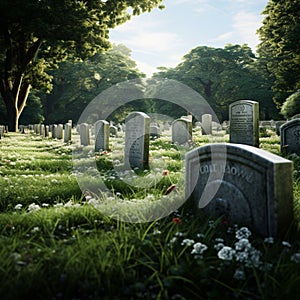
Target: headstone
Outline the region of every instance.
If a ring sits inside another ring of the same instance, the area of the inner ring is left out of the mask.
[[[52,127],[52,138],[55,139],[57,138],[57,124],[53,124]]]
[[[160,137],[160,129],[159,127],[155,125],[151,125],[150,128],[150,137],[151,139],[155,139]]]
[[[144,169],[148,167],[149,163],[149,144],[150,122],[150,117],[146,114],[142,112],[131,112],[126,118],[125,122],[126,126],[125,133],[125,155],[124,162],[125,166],[129,166],[133,169],[136,168],[140,169]]]
[[[90,128],[89,124],[85,123],[83,123],[79,125],[80,140],[80,144],[84,146],[90,145],[90,135],[89,128]]]
[[[253,146],[258,147],[259,145],[259,103],[255,101],[247,100],[240,100],[233,103],[229,105],[230,129],[230,143],[244,144]]]
[[[42,124],[40,126],[40,135],[43,137],[45,137],[45,126],[46,125]]]
[[[117,136],[118,130],[116,126],[110,125],[109,129],[110,135],[110,136],[115,137]]]
[[[212,115],[210,114],[206,114],[202,115],[201,121],[202,125],[202,134],[207,135],[213,134],[212,133]]]
[[[285,231],[290,226],[293,219],[293,193],[292,170],[292,162],[276,155],[255,147],[241,144],[219,143],[202,146],[187,153],[185,158],[186,180],[186,198],[188,198],[210,218],[223,218],[230,224],[236,224],[247,227],[257,234],[265,237],[274,236]]]
[[[63,137],[63,125],[62,124],[58,124],[57,127],[57,134],[56,138],[58,139],[62,139]]]
[[[68,123],[66,123],[64,127],[64,142],[67,143],[71,141],[72,137],[72,124]]]
[[[300,114],[297,114],[292,117],[291,116],[292,121],[293,119],[297,119],[300,118]]]
[[[276,133],[279,137],[280,133],[280,127],[288,121],[276,121],[275,124],[276,129]]]
[[[186,119],[181,118],[173,121],[172,126],[172,143],[175,144],[183,145],[188,143],[192,141],[192,122]]]
[[[96,124],[94,125],[95,129],[95,152],[99,152],[101,150],[108,150],[109,148],[109,139],[110,131],[109,124],[107,121],[103,120],[100,120],[94,123]]]
[[[287,122],[280,127],[280,138],[281,152],[284,153],[292,153],[296,154],[300,156],[300,118],[298,119],[293,119]]]
[[[45,137],[49,137],[49,125],[46,125],[45,128]]]

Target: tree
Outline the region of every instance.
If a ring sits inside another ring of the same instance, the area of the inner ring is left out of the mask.
[[[292,117],[297,114],[300,114],[300,90],[289,96],[283,104],[281,108],[281,113],[285,118],[289,118]]]
[[[113,45],[111,49],[103,53],[98,53],[84,61],[79,62],[75,62],[69,59],[64,62],[60,63],[59,68],[51,72],[53,79],[53,89],[51,93],[45,96],[43,100],[45,120],[46,123],[63,123],[70,119],[77,121],[82,112],[89,103],[93,99],[104,90],[120,82],[145,77],[137,68],[136,64],[130,57],[131,51],[123,45]]]
[[[251,99],[258,100],[261,104],[262,112],[264,112],[263,119],[269,118],[271,114],[269,112],[275,106],[271,99],[272,97],[270,87],[266,86],[267,83],[262,76],[257,66],[257,60],[255,56],[247,45],[233,45],[229,44],[222,48],[217,48],[202,46],[193,49],[183,57],[183,61],[179,65],[171,69],[160,68],[162,70],[153,76],[158,77],[165,77],[177,80],[184,83],[198,92],[204,97],[218,116],[220,120],[228,120],[228,107],[230,103],[239,99]]]
[[[25,106],[30,90],[44,88],[49,91],[51,87],[51,77],[46,71],[57,67],[57,63],[64,60],[71,55],[75,59],[84,59],[102,50],[108,49],[110,45],[108,39],[109,29],[130,19],[131,14],[136,15],[150,10],[154,7],[159,5],[162,0],[88,0],[84,1],[64,0],[33,0],[29,1],[17,0],[0,0],[0,91],[6,107],[9,130],[16,131],[18,127],[18,120]],[[132,13],[128,13],[128,8],[132,8]]]
[[[258,50],[259,56],[264,60],[265,66],[268,72],[269,76],[274,76],[274,84],[272,88],[275,93],[274,98],[275,103],[280,107],[288,96],[297,91],[300,87],[300,12],[300,2],[297,0],[270,0],[262,13],[266,16],[263,21],[263,24],[258,31],[261,42],[259,45]]]

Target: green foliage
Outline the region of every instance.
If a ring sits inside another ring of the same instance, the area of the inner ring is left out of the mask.
[[[264,62],[265,68],[270,76],[274,77],[274,84],[272,88],[275,92],[274,99],[278,106],[281,106],[285,99],[295,91],[300,88],[300,70],[299,66],[300,56],[300,43],[299,39],[300,33],[300,14],[299,16],[300,5],[299,1],[291,0],[281,1],[270,0],[266,6],[263,12],[265,16],[262,27],[258,31],[261,42],[258,48],[258,53]]]
[[[83,61],[75,62],[71,60],[67,60],[59,65],[59,69],[52,72],[53,80],[53,91],[48,95],[44,96],[43,104],[46,123],[64,123],[71,119],[77,121],[85,108],[98,94],[120,82],[143,77],[145,76],[137,70],[136,64],[130,57],[130,50],[123,45],[113,45],[113,48],[104,53],[98,53],[91,57]],[[115,120],[124,117],[125,112],[119,112],[119,115],[111,118]]]
[[[287,236],[287,240],[267,238],[262,239],[245,229],[235,225],[231,226],[223,220],[209,221],[204,215],[184,206],[162,219],[145,223],[128,223],[109,218],[89,203],[88,199],[75,195],[75,179],[71,176],[70,154],[73,146],[64,144],[60,141],[42,139],[34,135],[9,134],[1,142],[0,165],[0,201],[1,205],[0,224],[0,295],[3,300],[28,299],[34,295],[34,299],[218,299],[290,299],[299,294],[300,278],[300,245],[298,236]],[[157,155],[162,155],[177,171],[182,160],[176,147],[161,137],[153,142],[151,149],[155,163]],[[279,155],[279,136],[272,136],[272,138],[262,138],[262,148],[268,150],[278,148]],[[98,165],[109,171],[114,152],[98,157]],[[300,195],[300,181],[295,179],[294,185],[296,210],[299,211]],[[299,178],[299,158],[293,157],[296,178]],[[198,144],[207,143],[207,137],[201,136],[194,137]],[[5,201],[8,194],[12,195],[10,201]],[[229,137],[223,136],[223,142]]]
[[[51,90],[51,82],[52,78],[48,71],[57,67],[59,62],[63,61],[70,57],[80,60],[89,57],[109,48],[109,29],[130,19],[131,15],[135,15],[145,12],[150,12],[152,8],[158,6],[162,0],[144,0],[98,1],[94,0],[88,1],[65,1],[51,0],[35,1],[1,0],[0,5],[0,25],[1,29],[0,38],[0,91],[6,106],[9,128],[12,132],[17,130],[19,117],[22,112],[31,88]]]
[[[289,96],[283,104],[281,108],[281,114],[286,118],[290,118],[297,114],[300,114],[300,90],[298,90],[298,91]]]
[[[270,98],[270,86],[267,85],[258,67],[257,60],[251,50],[247,45],[231,45],[229,44],[222,49],[202,46],[192,49],[189,53],[184,56],[183,62],[174,68],[168,69],[163,69],[158,73],[153,76],[158,77],[164,77],[181,81],[198,92],[206,99],[218,116],[220,120],[228,120],[228,105],[233,102],[240,99],[252,99],[260,102],[260,110],[262,119],[277,118],[277,113],[276,109]]]

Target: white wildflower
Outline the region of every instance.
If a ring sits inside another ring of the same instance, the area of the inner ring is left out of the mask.
[[[203,244],[199,242],[195,243],[193,246],[193,251],[192,249],[191,254],[204,254],[202,253],[208,249],[207,245]]]
[[[218,257],[223,260],[232,260],[234,256],[235,252],[235,250],[228,246],[224,246],[218,253]]]
[[[192,246],[194,244],[194,240],[190,239],[184,239],[181,244],[182,246],[186,245],[187,246]]]
[[[236,231],[236,235],[235,235],[238,240],[243,239],[247,239],[251,236],[251,232],[247,227],[243,227],[241,228]]]
[[[300,253],[299,252],[294,254],[291,256],[291,261],[295,262],[296,263],[300,263]]]
[[[23,205],[21,204],[17,204],[15,207],[16,210],[21,210]]]
[[[29,205],[27,210],[28,210],[29,213],[34,212],[40,210],[40,206],[37,204],[33,203]]]

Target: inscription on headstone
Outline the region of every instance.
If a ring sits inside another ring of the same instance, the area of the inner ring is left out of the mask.
[[[148,167],[149,161],[149,145],[150,123],[150,117],[146,114],[142,112],[131,112],[126,118],[125,123],[126,127],[125,132],[125,156],[124,160],[125,166],[129,166],[133,169],[136,168],[143,169]]]
[[[294,153],[298,155],[300,155],[300,118],[298,119],[293,119],[287,122],[280,127],[280,137],[281,151],[284,153]]]
[[[253,146],[258,147],[259,145],[259,103],[255,101],[247,100],[240,100],[233,103],[229,105],[230,129],[230,142],[233,143],[244,144]]]
[[[237,144],[217,143],[203,146],[188,152],[185,159],[186,163],[186,198],[190,197],[196,206],[201,209],[210,217],[215,219],[221,217],[225,218],[230,224],[236,224],[248,227],[256,233],[264,237],[275,236],[289,227],[293,219],[293,194],[292,171],[292,162],[281,157],[258,148],[252,146]]]

